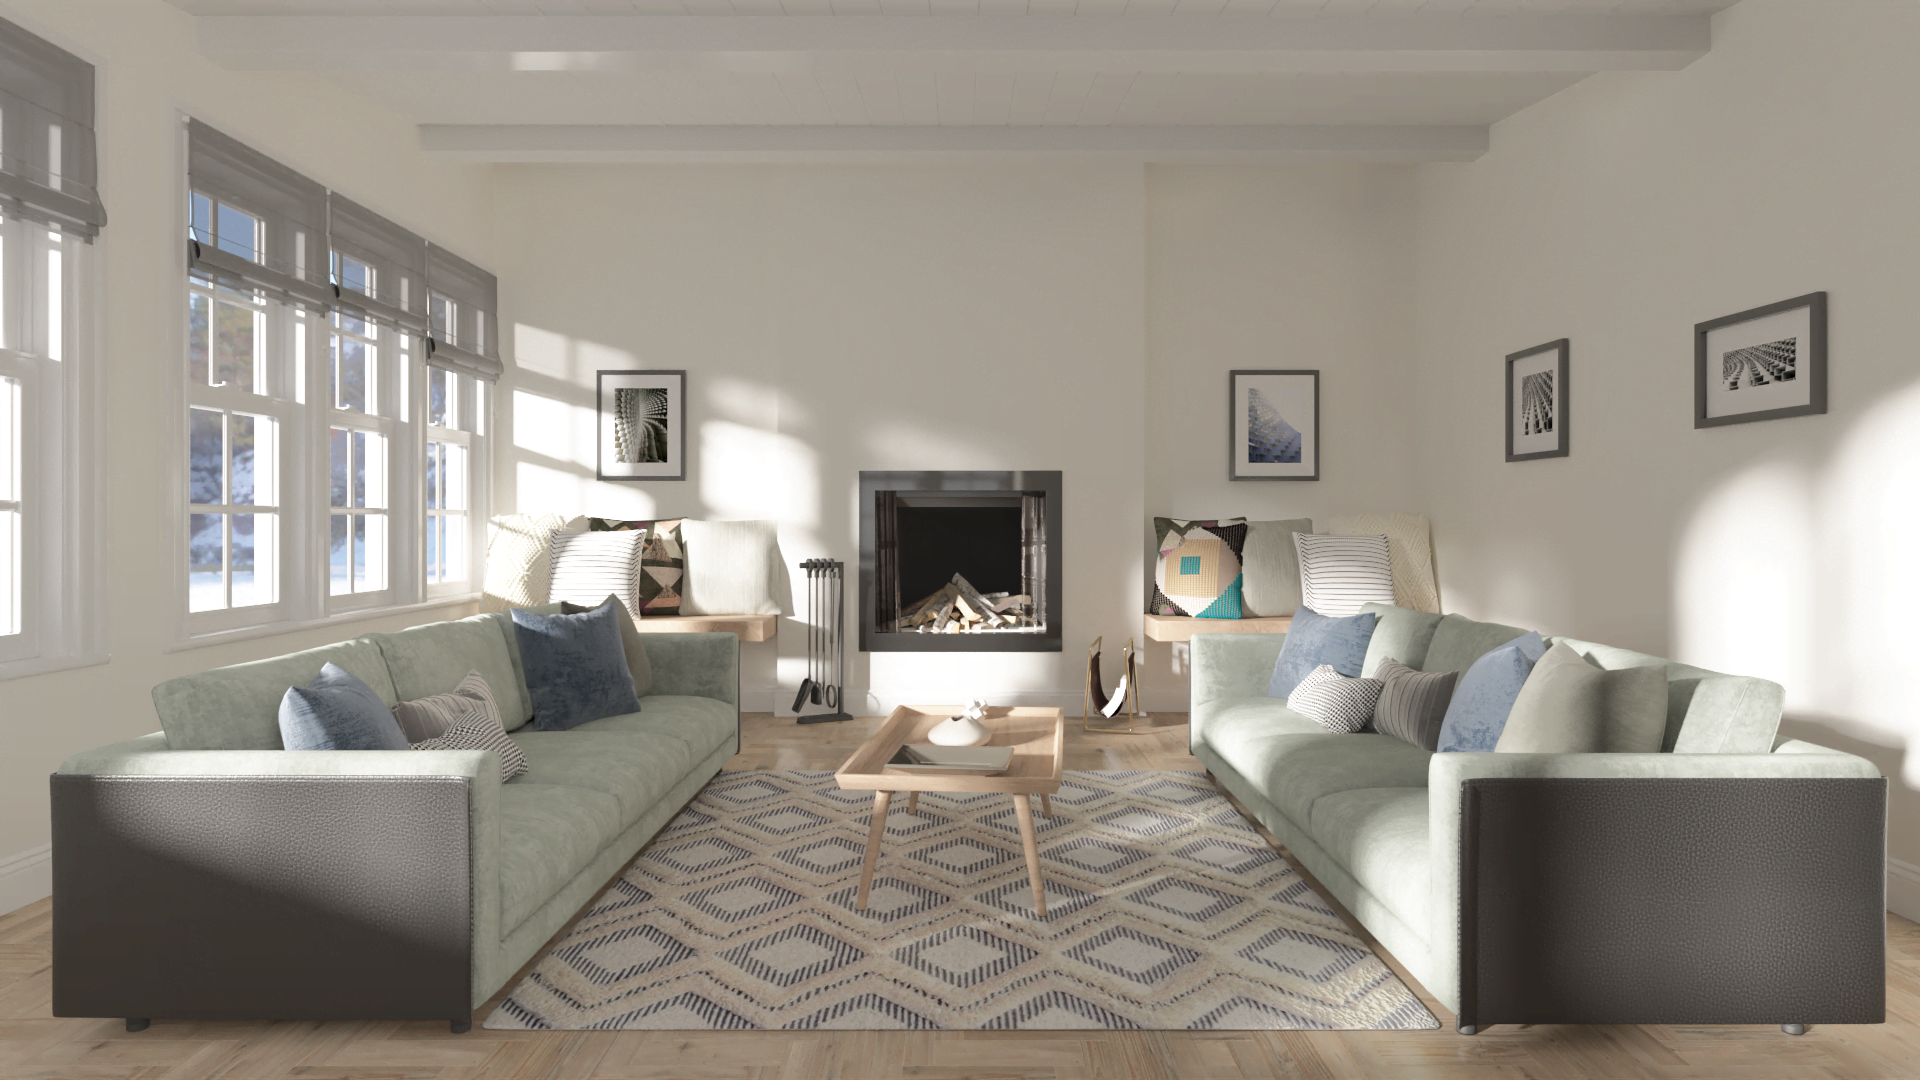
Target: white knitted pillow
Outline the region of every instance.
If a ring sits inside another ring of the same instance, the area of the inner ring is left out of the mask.
[[[1295,533],[1293,537],[1299,560],[1303,604],[1322,616],[1345,617],[1358,614],[1367,602],[1394,606],[1395,599],[1388,537],[1383,535],[1341,536]]]
[[[1313,720],[1334,733],[1350,734],[1361,731],[1372,718],[1384,684],[1381,680],[1341,676],[1331,665],[1320,665],[1307,675],[1288,697],[1287,707]]]
[[[490,520],[483,590],[483,608],[491,610],[547,604],[549,577],[549,537],[552,531],[565,525],[567,519],[558,514],[499,514]]]

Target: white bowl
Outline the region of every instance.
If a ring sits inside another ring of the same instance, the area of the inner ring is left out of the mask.
[[[926,734],[927,742],[938,745],[969,747],[983,745],[991,739],[993,733],[978,721],[962,717],[953,717],[932,727]]]

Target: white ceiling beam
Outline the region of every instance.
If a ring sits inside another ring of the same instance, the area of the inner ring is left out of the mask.
[[[1207,16],[1014,16],[205,16],[195,19],[201,53],[232,69],[334,71],[624,72],[678,70],[766,73],[825,71],[1407,72],[1411,71],[1554,72],[1679,69],[1707,52],[1711,25],[1705,16],[1529,16],[1500,18],[1335,17],[1290,19]]]
[[[856,126],[421,125],[422,149],[466,161],[499,162],[807,163],[1119,160],[1153,162],[1333,161],[1403,163],[1474,160],[1486,152],[1489,135],[1485,126],[1298,125],[1294,126]]]

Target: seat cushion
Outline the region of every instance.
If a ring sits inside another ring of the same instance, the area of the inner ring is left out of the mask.
[[[1429,936],[1430,877],[1428,792],[1424,787],[1358,788],[1325,795],[1313,805],[1310,832],[1314,840],[1378,900],[1425,941]]]
[[[1227,764],[1254,785],[1301,829],[1310,830],[1311,810],[1317,800],[1332,793],[1363,788],[1404,787],[1425,789],[1430,752],[1379,733],[1334,734],[1275,702],[1264,711],[1245,706],[1209,720],[1206,741]]]
[[[613,796],[579,786],[516,782],[500,786],[500,890],[503,937],[516,928],[586,866],[621,830],[619,804]]]
[[[585,731],[543,732],[527,729],[508,736],[523,750],[529,770],[513,783],[520,785],[562,785],[600,792],[615,798],[619,807],[619,823],[622,828],[637,820],[690,771],[695,760],[686,742],[671,735],[651,732]]]
[[[738,728],[738,713],[732,704],[707,697],[674,695],[648,695],[642,699],[642,711],[599,719],[573,728],[574,732],[645,732],[671,735],[686,742],[693,762],[701,761],[734,738]]]

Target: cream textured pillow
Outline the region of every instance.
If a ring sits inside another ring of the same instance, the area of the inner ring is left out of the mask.
[[[777,545],[777,524],[772,521],[700,521],[688,519],[681,525],[686,564],[681,614],[699,615],[779,614],[782,608],[775,596]]]
[[[549,537],[553,530],[565,527],[567,519],[557,513],[497,515],[490,520],[483,591],[483,610],[503,610],[509,607],[527,607],[546,603],[550,572]]]

